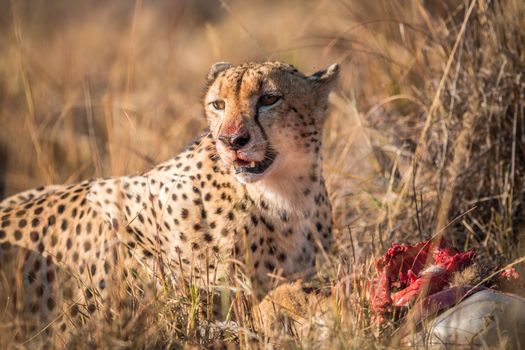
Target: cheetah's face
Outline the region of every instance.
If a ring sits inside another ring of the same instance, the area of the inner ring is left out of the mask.
[[[321,131],[327,103],[328,94],[338,74],[338,66],[334,65],[311,76],[305,76],[290,65],[277,62],[268,62],[259,64],[253,63],[236,66],[226,63],[218,63],[213,65],[208,76],[209,87],[205,97],[205,108],[211,132],[216,141],[217,152],[225,164],[234,168],[237,179],[243,183],[251,183],[274,174],[288,174],[298,167],[306,166],[318,155],[321,141]]]

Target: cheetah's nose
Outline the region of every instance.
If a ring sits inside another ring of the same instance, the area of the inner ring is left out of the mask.
[[[233,150],[236,151],[240,149],[249,143],[250,139],[250,135],[249,134],[246,130],[242,130],[241,132],[229,135],[219,135],[218,138],[221,142]]]

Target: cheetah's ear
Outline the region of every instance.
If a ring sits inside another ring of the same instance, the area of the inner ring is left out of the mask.
[[[325,85],[327,84],[332,85],[331,83],[335,82],[337,79],[339,75],[339,66],[337,63],[333,63],[335,64],[330,65],[327,69],[318,71],[313,74],[306,79]]]
[[[210,70],[207,76],[207,80],[211,82],[212,81],[217,77],[219,73],[223,71],[232,67],[234,66],[231,63],[227,62],[217,62],[211,66]]]

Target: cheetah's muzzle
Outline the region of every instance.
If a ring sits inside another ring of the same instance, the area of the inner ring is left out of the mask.
[[[273,163],[277,155],[277,153],[270,147],[268,147],[265,154],[263,161],[249,163],[246,165],[240,164],[238,161],[234,162],[235,172],[237,174],[247,173],[254,174],[261,174],[265,172]]]

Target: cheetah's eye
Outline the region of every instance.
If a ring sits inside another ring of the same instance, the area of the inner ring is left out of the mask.
[[[269,94],[265,94],[267,95],[263,95],[259,98],[258,103],[259,106],[269,106],[273,105],[278,102],[281,98],[281,96],[277,95]]]
[[[225,106],[225,102],[222,100],[216,100],[212,102],[211,101],[211,106],[212,105],[214,109],[219,110],[224,110]]]

